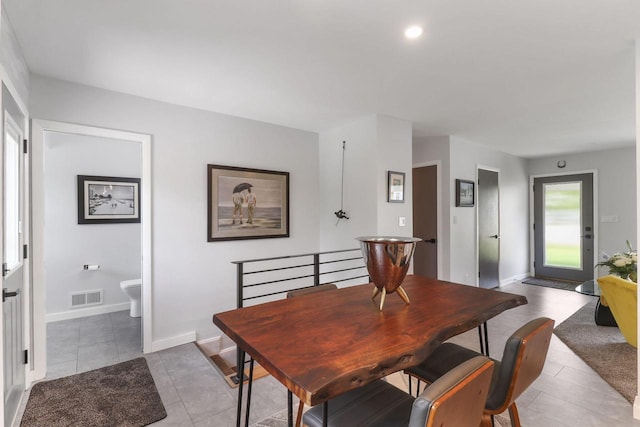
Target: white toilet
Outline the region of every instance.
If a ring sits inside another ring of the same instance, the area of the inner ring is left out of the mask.
[[[123,291],[130,299],[130,317],[141,317],[141,279],[133,279],[120,282],[120,286]]]

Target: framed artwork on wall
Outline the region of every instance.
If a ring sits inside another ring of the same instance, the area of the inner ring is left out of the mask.
[[[208,224],[207,238],[208,242],[249,239],[289,237],[289,172],[283,172],[215,165],[208,164]]]
[[[474,182],[468,180],[456,179],[456,207],[474,207]]]
[[[132,223],[140,223],[140,178],[135,178],[77,175],[78,224]]]
[[[387,201],[391,203],[404,203],[405,174],[402,172],[388,171],[388,188]]]

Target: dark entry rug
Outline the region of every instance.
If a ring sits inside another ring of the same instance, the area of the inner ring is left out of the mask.
[[[531,285],[547,287],[566,290],[575,291],[575,289],[580,283],[567,282],[557,281],[552,280],[530,277],[522,281],[522,283]]]
[[[142,427],[162,419],[167,415],[145,359],[138,358],[126,362],[67,377],[35,384],[32,388],[21,423],[22,427],[39,427],[72,426],[95,427]]]
[[[596,326],[594,319],[594,312],[597,298],[588,303],[554,329],[554,333],[589,366],[593,369],[609,384],[632,404],[637,392],[637,349],[627,343],[617,327],[605,326]]]

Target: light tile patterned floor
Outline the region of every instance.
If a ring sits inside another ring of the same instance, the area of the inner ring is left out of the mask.
[[[554,336],[544,370],[540,378],[522,395],[518,402],[522,423],[528,427],[545,427],[582,426],[602,427],[619,426],[640,427],[640,421],[632,419],[632,406]],[[194,345],[188,344],[159,352],[145,355],[168,413],[168,418],[152,425],[163,426],[196,427],[213,426],[218,427],[235,426],[237,390],[228,387],[221,375]],[[139,356],[139,325],[129,328],[131,319],[123,316],[122,312],[74,321],[51,323],[48,327],[49,376],[53,378],[100,367]],[[498,357],[502,353],[504,341],[519,326],[531,319],[541,316],[551,317],[559,324],[592,298],[573,292],[516,283],[501,287],[502,291],[518,293],[527,296],[529,304],[505,312],[488,322],[491,356]],[[284,409],[286,405],[286,391],[280,383],[269,376],[254,382],[250,425]],[[478,335],[474,329],[451,340],[478,350]],[[395,373],[388,380],[401,387],[406,387],[406,377]]]

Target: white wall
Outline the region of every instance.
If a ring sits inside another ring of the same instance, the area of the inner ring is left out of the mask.
[[[152,134],[153,276],[153,341],[168,339],[196,330],[198,339],[220,335],[210,320],[214,313],[235,308],[236,286],[234,260],[300,253],[318,250],[318,217],[319,207],[318,138],[317,134],[164,103],[38,76],[31,76],[31,117],[143,133]],[[207,243],[207,163],[290,172],[290,238],[268,239]]]
[[[603,251],[609,254],[626,250],[626,240],[630,241],[637,248],[636,233],[637,228],[636,201],[636,159],[635,147],[540,158],[528,160],[528,167],[531,175],[555,174],[563,174],[576,171],[597,170],[597,207],[598,218],[593,219],[597,221],[598,245],[596,252],[599,261]],[[602,222],[602,217],[617,216],[618,222]],[[606,268],[597,270],[597,276],[608,274]],[[561,160],[566,161],[566,168],[558,168],[557,163]]]
[[[476,182],[478,166],[499,171],[500,199],[500,227],[501,241],[499,275],[502,283],[521,277],[528,272],[528,177],[525,160],[511,155],[489,149],[480,145],[453,136],[447,137],[415,138],[414,143],[414,151],[413,164],[419,164],[430,161],[439,160],[442,166],[442,181],[441,185],[443,209],[443,223],[441,241],[443,245],[443,279],[471,285],[477,285],[476,220],[476,207],[455,207],[455,179],[464,179]]]
[[[29,96],[29,72],[12,27],[3,8],[2,9],[0,27],[0,72],[3,81],[10,90],[13,96],[18,102],[25,111]]]
[[[636,139],[635,143],[636,155],[636,165],[635,169],[636,173],[636,224],[636,242],[640,242],[640,229],[637,225],[640,221],[640,184],[638,180],[640,177],[640,126],[640,38],[636,38],[635,43],[636,58],[635,65],[636,97]],[[633,405],[633,414],[635,419],[640,419],[640,401],[639,396],[637,393]],[[640,331],[640,304],[637,307],[637,313],[638,331]],[[637,363],[637,372],[640,372],[640,352],[638,352]],[[640,390],[640,376],[637,377],[637,390]]]
[[[113,305],[129,303],[119,285],[120,281],[141,277],[141,229],[139,223],[112,224],[77,224],[77,175],[141,178],[141,145],[133,142],[52,132],[47,132],[45,136],[45,223],[44,250],[46,262],[46,314],[51,319],[60,320],[61,316],[74,317],[81,312],[70,308],[70,293],[74,292],[100,289],[104,291],[102,308]],[[85,271],[82,267],[86,264],[99,264],[102,268],[97,271]]]
[[[320,134],[320,234],[321,249],[326,250],[341,248],[358,248],[358,242],[354,239],[359,236],[378,235],[391,235],[412,236],[411,157],[411,122],[378,115],[371,115]],[[387,174],[389,170],[405,172],[405,203],[387,203]],[[351,219],[338,222],[334,212],[340,209],[340,191],[342,155],[342,141],[346,141],[344,191],[344,209]],[[406,226],[400,228],[398,219],[399,215],[406,217]]]
[[[376,176],[377,188],[376,192],[378,217],[377,218],[377,234],[391,236],[413,236],[412,164],[412,126],[410,122],[389,117],[377,115],[377,163]],[[391,203],[387,202],[388,194],[388,174],[389,170],[405,173],[404,203]],[[399,217],[405,217],[405,226],[399,226]]]
[[[451,137],[451,162],[450,191],[452,215],[451,220],[451,279],[455,282],[470,284],[477,284],[476,245],[469,245],[469,235],[476,236],[476,208],[455,207],[455,179],[467,179],[475,182],[478,167],[484,167],[499,171],[500,201],[500,261],[499,276],[502,283],[507,282],[528,273],[528,175],[525,160],[508,154],[492,150],[477,144],[455,137]]]
[[[377,164],[375,148],[376,132],[376,116],[371,115],[329,131],[320,133],[319,137],[320,191],[319,217],[320,225],[320,247],[324,250],[357,248],[359,245],[355,237],[375,234],[377,226],[377,189],[375,185],[377,172]],[[342,141],[346,141],[344,179],[344,210],[351,219],[338,221],[333,212],[340,210],[341,200],[341,171],[343,147]]]

